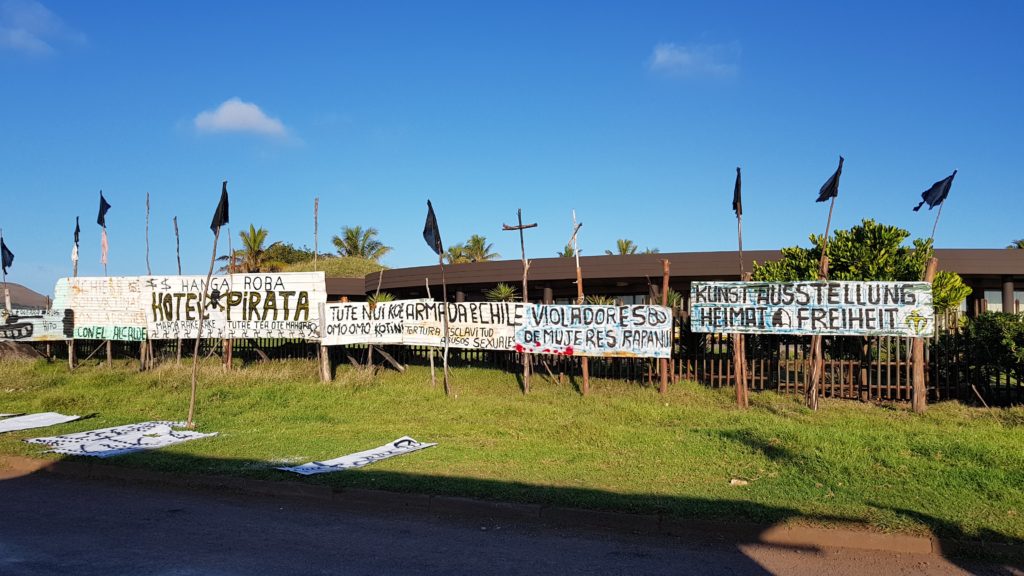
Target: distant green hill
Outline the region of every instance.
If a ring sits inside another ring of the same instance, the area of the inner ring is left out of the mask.
[[[388,268],[378,263],[370,260],[354,257],[331,257],[327,258],[320,258],[317,262],[317,270],[324,271],[327,277],[361,278],[371,273]],[[286,272],[295,272],[314,271],[313,259],[301,262],[285,265],[281,271]]]

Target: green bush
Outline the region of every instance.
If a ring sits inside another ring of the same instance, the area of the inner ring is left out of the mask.
[[[980,315],[968,323],[966,331],[967,343],[975,365],[986,368],[1014,372],[1020,375],[1024,372],[1024,315],[1001,312],[992,312]]]

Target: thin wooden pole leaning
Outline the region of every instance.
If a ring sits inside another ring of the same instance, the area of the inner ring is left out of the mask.
[[[446,285],[445,268],[443,260],[443,255],[439,254],[439,263],[441,268],[443,297],[442,308],[443,313],[442,317],[443,343],[443,384],[446,396],[450,396],[452,392],[449,381],[448,359],[449,347],[448,339],[449,331],[447,290]]]
[[[821,335],[813,335],[811,341],[811,380],[807,390],[806,405],[813,410],[817,410],[818,404],[818,393],[823,374],[823,360],[822,339]],[[825,232],[823,239],[819,271],[819,279],[827,281],[828,277],[829,262],[827,252],[828,240],[836,196],[832,196]]]
[[[577,305],[583,305],[585,300],[581,268],[579,258],[578,233],[583,224],[582,222],[577,223],[575,210],[573,210],[573,232],[571,240],[575,257],[576,271],[577,295]],[[584,397],[589,394],[590,381],[589,374],[589,360],[587,356],[581,356],[582,385],[581,392]]]
[[[222,370],[226,372],[231,370],[233,359],[233,342],[230,338],[226,338],[221,341],[222,359]],[[229,291],[233,290],[232,273],[234,270],[234,255],[231,230],[229,226],[228,231],[229,257],[227,269],[229,284]]]
[[[668,391],[669,365],[670,358],[661,358],[659,362],[660,379],[659,392],[663,397]],[[668,307],[668,298],[670,274],[670,261],[667,259],[662,259],[663,268],[662,289],[662,307]]]
[[[176,216],[172,218],[174,228],[176,244],[177,270],[179,277],[182,272],[181,268],[180,247],[179,229],[178,228]],[[176,352],[176,364],[180,366],[181,359],[182,339],[178,337],[177,341]]]
[[[734,378],[737,406],[742,409],[746,409],[749,405],[749,399],[747,387],[747,379],[745,347],[745,336],[740,333],[734,333],[732,337],[733,341],[733,355]],[[747,281],[749,277],[745,271],[743,256],[742,229],[742,210],[737,210],[737,224],[739,259],[740,281]]]
[[[926,411],[927,405],[927,395],[925,377],[924,348],[925,337],[917,337],[913,339],[912,348],[912,410],[916,413],[922,413]],[[927,263],[923,275],[923,280],[930,283],[934,280],[938,264],[937,258],[931,257]]]
[[[205,285],[200,295],[199,306],[199,319],[196,338],[194,347],[193,364],[191,374],[191,389],[189,407],[186,426],[189,430],[194,428],[194,417],[196,398],[198,368],[199,364],[199,352],[202,335],[202,329],[205,317],[205,305],[206,293],[209,288],[216,259],[216,253],[220,230],[219,225],[215,230],[215,234],[213,246],[213,251],[209,270]]]
[[[76,361],[76,356],[75,343],[73,338],[67,340],[68,352],[68,360],[69,370],[74,370]],[[72,264],[73,262],[73,277],[77,278],[78,272],[78,245],[76,241],[74,250]],[[77,226],[77,219],[76,221],[76,228]]]
[[[530,264],[525,255],[525,250],[524,229],[537,227],[537,223],[523,225],[522,220],[522,210],[518,208],[517,212],[518,222],[518,226],[511,226],[503,224],[503,230],[508,231],[518,231],[520,236],[523,268],[523,279],[522,284],[524,305],[529,304],[528,295],[528,271]],[[523,363],[523,392],[528,394],[530,387],[530,353],[524,349],[522,353]]]
[[[435,352],[434,347],[428,347],[429,360],[430,364],[431,378],[431,383],[432,387],[436,387],[435,363],[434,360]],[[425,286],[428,299],[432,300],[429,282],[429,278],[425,278]]]

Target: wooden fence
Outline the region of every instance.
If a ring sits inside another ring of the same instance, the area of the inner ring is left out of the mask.
[[[823,338],[824,374],[821,389],[823,396],[874,402],[911,400],[911,338],[827,336]],[[972,360],[966,336],[954,330],[928,339],[925,350],[928,402],[955,399],[973,402],[980,396],[990,405],[1024,404],[1024,365],[1009,369],[980,365]],[[771,335],[747,335],[748,387],[753,390],[770,390],[792,394],[803,394],[810,379],[810,337]],[[693,380],[711,387],[726,387],[734,385],[730,337],[691,333],[684,318],[677,323],[671,364],[671,380]],[[317,359],[317,344],[305,341],[273,339],[234,340],[231,355],[244,363],[273,359]],[[654,385],[659,379],[657,360],[638,358],[591,358],[589,367],[592,378],[618,379]],[[523,368],[518,353],[483,350],[450,349],[449,364],[455,367],[481,366],[517,373]],[[579,378],[580,358],[534,354],[533,371],[536,377],[557,380]],[[430,348],[413,346],[378,346],[402,364],[428,365]],[[367,362],[367,345],[329,347],[332,365]],[[92,362],[107,358],[101,342],[76,340],[76,358],[83,359],[92,353]],[[114,358],[139,358],[139,342],[114,342]],[[154,341],[156,358],[163,360],[177,357],[176,340]],[[199,351],[205,358],[223,353],[220,340],[204,340]],[[67,350],[63,343],[51,343],[48,348],[53,356],[66,358]],[[195,340],[184,340],[181,357],[190,359]],[[43,352],[43,343],[36,346]]]

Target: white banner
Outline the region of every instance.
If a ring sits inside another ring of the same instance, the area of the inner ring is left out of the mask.
[[[143,298],[150,339],[196,338],[199,324],[203,322],[202,334],[203,338],[296,338],[316,340],[320,337],[319,305],[326,303],[325,272],[303,272],[299,273],[267,273],[214,276],[207,287],[205,276],[162,276],[144,277]],[[206,292],[204,309],[200,311],[200,295]]]
[[[0,421],[0,433],[14,431],[31,429],[51,426],[77,420],[81,416],[73,415],[65,415],[54,412],[46,412],[12,417]]]
[[[81,456],[93,456],[104,458],[144,450],[161,448],[187,441],[216,435],[216,433],[202,433],[184,430],[173,430],[185,426],[182,422],[152,421],[58,436],[27,439],[27,443],[42,444],[54,447],[47,452]]]
[[[796,282],[694,282],[691,287],[691,328],[696,333],[755,333],[813,335],[872,335],[926,337],[934,335],[934,314],[930,284],[924,282],[808,281]]]
[[[142,296],[142,277],[74,277],[59,279],[55,287],[53,310],[69,309],[73,311],[74,327],[74,339],[134,341],[146,340],[146,319]]]
[[[515,333],[517,350],[534,353],[608,357],[643,357],[666,358],[671,357],[672,333],[672,317],[670,308],[650,305],[533,305],[527,307],[523,325]]]
[[[0,340],[33,341],[49,341],[64,340],[73,338],[74,323],[71,309],[51,310],[36,310],[12,309],[10,314],[0,306]]]
[[[336,458],[331,460],[316,462],[311,462],[293,467],[278,467],[278,469],[305,475],[309,475],[332,472],[354,468],[359,468],[381,460],[435,446],[437,443],[422,443],[406,436],[385,445],[372,449]]]

